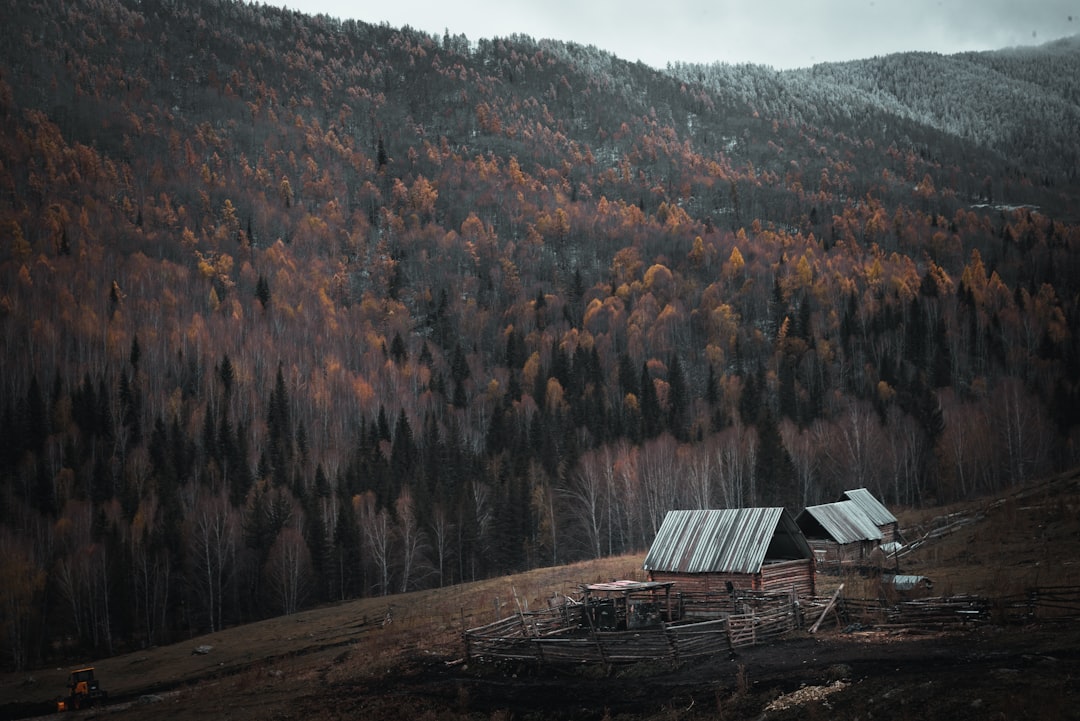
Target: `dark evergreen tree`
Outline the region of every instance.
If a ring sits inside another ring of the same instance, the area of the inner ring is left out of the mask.
[[[781,417],[785,417],[795,420],[799,420],[799,397],[796,385],[796,368],[797,358],[790,354],[786,353],[781,356],[778,365],[778,378],[779,382],[778,393],[779,408]]]
[[[707,375],[705,389],[705,400],[711,408],[716,406],[720,401],[720,389],[713,365],[710,362],[707,366]]]
[[[496,456],[509,448],[507,424],[503,404],[497,402],[492,409],[485,440],[486,451],[488,456]]]
[[[758,452],[755,463],[755,469],[761,504],[769,506],[781,506],[797,497],[794,467],[783,443],[775,420],[770,410],[764,404],[757,423],[758,439]]]
[[[618,372],[619,386],[622,396],[631,395],[638,397],[640,393],[639,377],[628,354],[623,353],[619,355],[618,364]]]
[[[391,455],[390,464],[395,486],[400,487],[406,484],[411,484],[416,457],[416,450],[412,430],[405,413],[403,409],[399,414],[395,426],[391,449]]]
[[[220,365],[218,371],[219,378],[222,384],[224,399],[226,406],[231,396],[235,380],[235,370],[227,353],[224,354]]]
[[[272,297],[270,287],[266,278],[261,273],[256,281],[255,296],[265,310],[268,308]]]
[[[402,364],[408,360],[408,353],[404,342],[399,332],[395,332],[394,336],[391,342],[390,351],[390,356],[396,364]]]
[[[547,301],[542,289],[537,291],[537,293],[534,303],[535,322],[538,329],[543,330],[546,326],[546,313]]]
[[[756,372],[744,378],[738,406],[740,417],[745,425],[755,425],[762,406],[761,400],[763,381],[760,367]]]
[[[133,337],[129,355],[129,362],[133,369],[133,373],[137,374],[139,369],[139,365],[141,358],[141,349],[138,338],[137,332]]]
[[[377,442],[391,442],[393,437],[391,431],[387,415],[384,406],[380,404],[374,429],[377,431]]]
[[[688,427],[688,419],[690,400],[687,386],[680,361],[677,355],[673,353],[669,363],[668,376],[669,392],[668,427],[675,438],[683,442],[689,440]]]
[[[208,465],[213,461],[220,467],[220,455],[218,447],[218,427],[208,407],[203,415],[203,422],[201,436],[201,444],[203,455],[203,462]]]
[[[268,406],[267,435],[269,469],[276,486],[283,486],[289,483],[290,469],[294,453],[293,442],[293,434],[288,395],[284,380],[282,364],[279,363],[275,383]]]
[[[25,449],[39,456],[44,449],[46,440],[50,432],[45,400],[35,373],[31,377],[26,396],[24,412],[22,414],[25,427],[24,445]]]
[[[512,371],[522,369],[527,359],[527,350],[524,337],[520,331],[516,328],[507,334],[506,342],[505,359],[506,366]]]
[[[359,596],[362,587],[360,574],[361,562],[361,533],[351,503],[351,499],[346,497],[339,500],[333,538],[333,550],[334,578],[336,582],[336,597],[342,600]]]
[[[642,364],[640,385],[641,389],[640,406],[642,429],[642,434],[645,439],[650,439],[659,435],[663,429],[663,416],[653,380],[648,370],[647,362]]]

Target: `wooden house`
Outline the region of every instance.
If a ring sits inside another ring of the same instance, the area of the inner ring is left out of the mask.
[[[818,566],[865,565],[881,560],[882,555],[878,548],[882,543],[883,535],[879,528],[863,511],[860,505],[850,500],[807,507],[795,519],[814,553]]]
[[[675,582],[674,590],[680,593],[703,596],[730,593],[736,590],[784,592],[794,590],[798,596],[812,596],[815,592],[813,553],[793,517],[783,507],[766,508],[702,510],[678,510],[668,512],[647,555],[644,566],[651,582]]]
[[[862,511],[882,533],[881,545],[886,545],[894,543],[902,543],[898,528],[898,520],[866,487],[845,491],[841,500],[849,500],[858,505]]]

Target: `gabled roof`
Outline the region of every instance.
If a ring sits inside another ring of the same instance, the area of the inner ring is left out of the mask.
[[[812,551],[791,515],[783,507],[767,508],[700,510],[677,510],[668,512],[646,557],[644,565],[645,570],[685,573],[758,573],[766,560],[812,558]]]
[[[796,522],[808,538],[816,538],[825,536],[842,545],[861,541],[879,541],[883,539],[883,535],[872,519],[865,514],[860,505],[850,500],[808,507],[796,517]]]
[[[844,496],[848,499],[856,503],[875,525],[880,526],[897,523],[896,517],[877,499],[865,488],[845,491]]]

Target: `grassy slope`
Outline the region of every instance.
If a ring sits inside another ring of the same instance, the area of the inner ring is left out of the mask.
[[[326,678],[383,673],[405,653],[429,653],[452,659],[462,654],[461,631],[516,612],[519,601],[523,608],[536,608],[554,593],[573,594],[580,583],[619,578],[642,578],[643,553],[538,570],[512,576],[381,598],[370,598],[338,604],[221,631],[165,647],[153,648],[98,661],[88,659],[112,699],[135,699],[144,694],[164,695],[166,702],[197,708],[202,701],[213,699],[206,710],[211,713],[225,697],[245,706],[245,718],[258,718],[257,708],[276,704],[307,684],[316,669]],[[29,674],[0,674],[0,718],[6,717],[5,705],[45,702],[63,693],[69,668],[40,669]],[[213,648],[202,656],[192,651],[203,644]],[[391,605],[394,619],[385,627],[382,622]]]

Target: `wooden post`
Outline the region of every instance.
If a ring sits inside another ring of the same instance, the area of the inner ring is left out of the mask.
[[[593,623],[589,603],[590,596],[586,591],[585,598],[585,615],[589,625],[590,634],[593,640],[596,645],[603,664],[606,671],[610,671],[610,667],[608,663],[602,642]]]
[[[819,618],[809,630],[809,633],[815,633],[828,612],[831,610],[844,586],[844,584],[841,584],[836,590]]]

